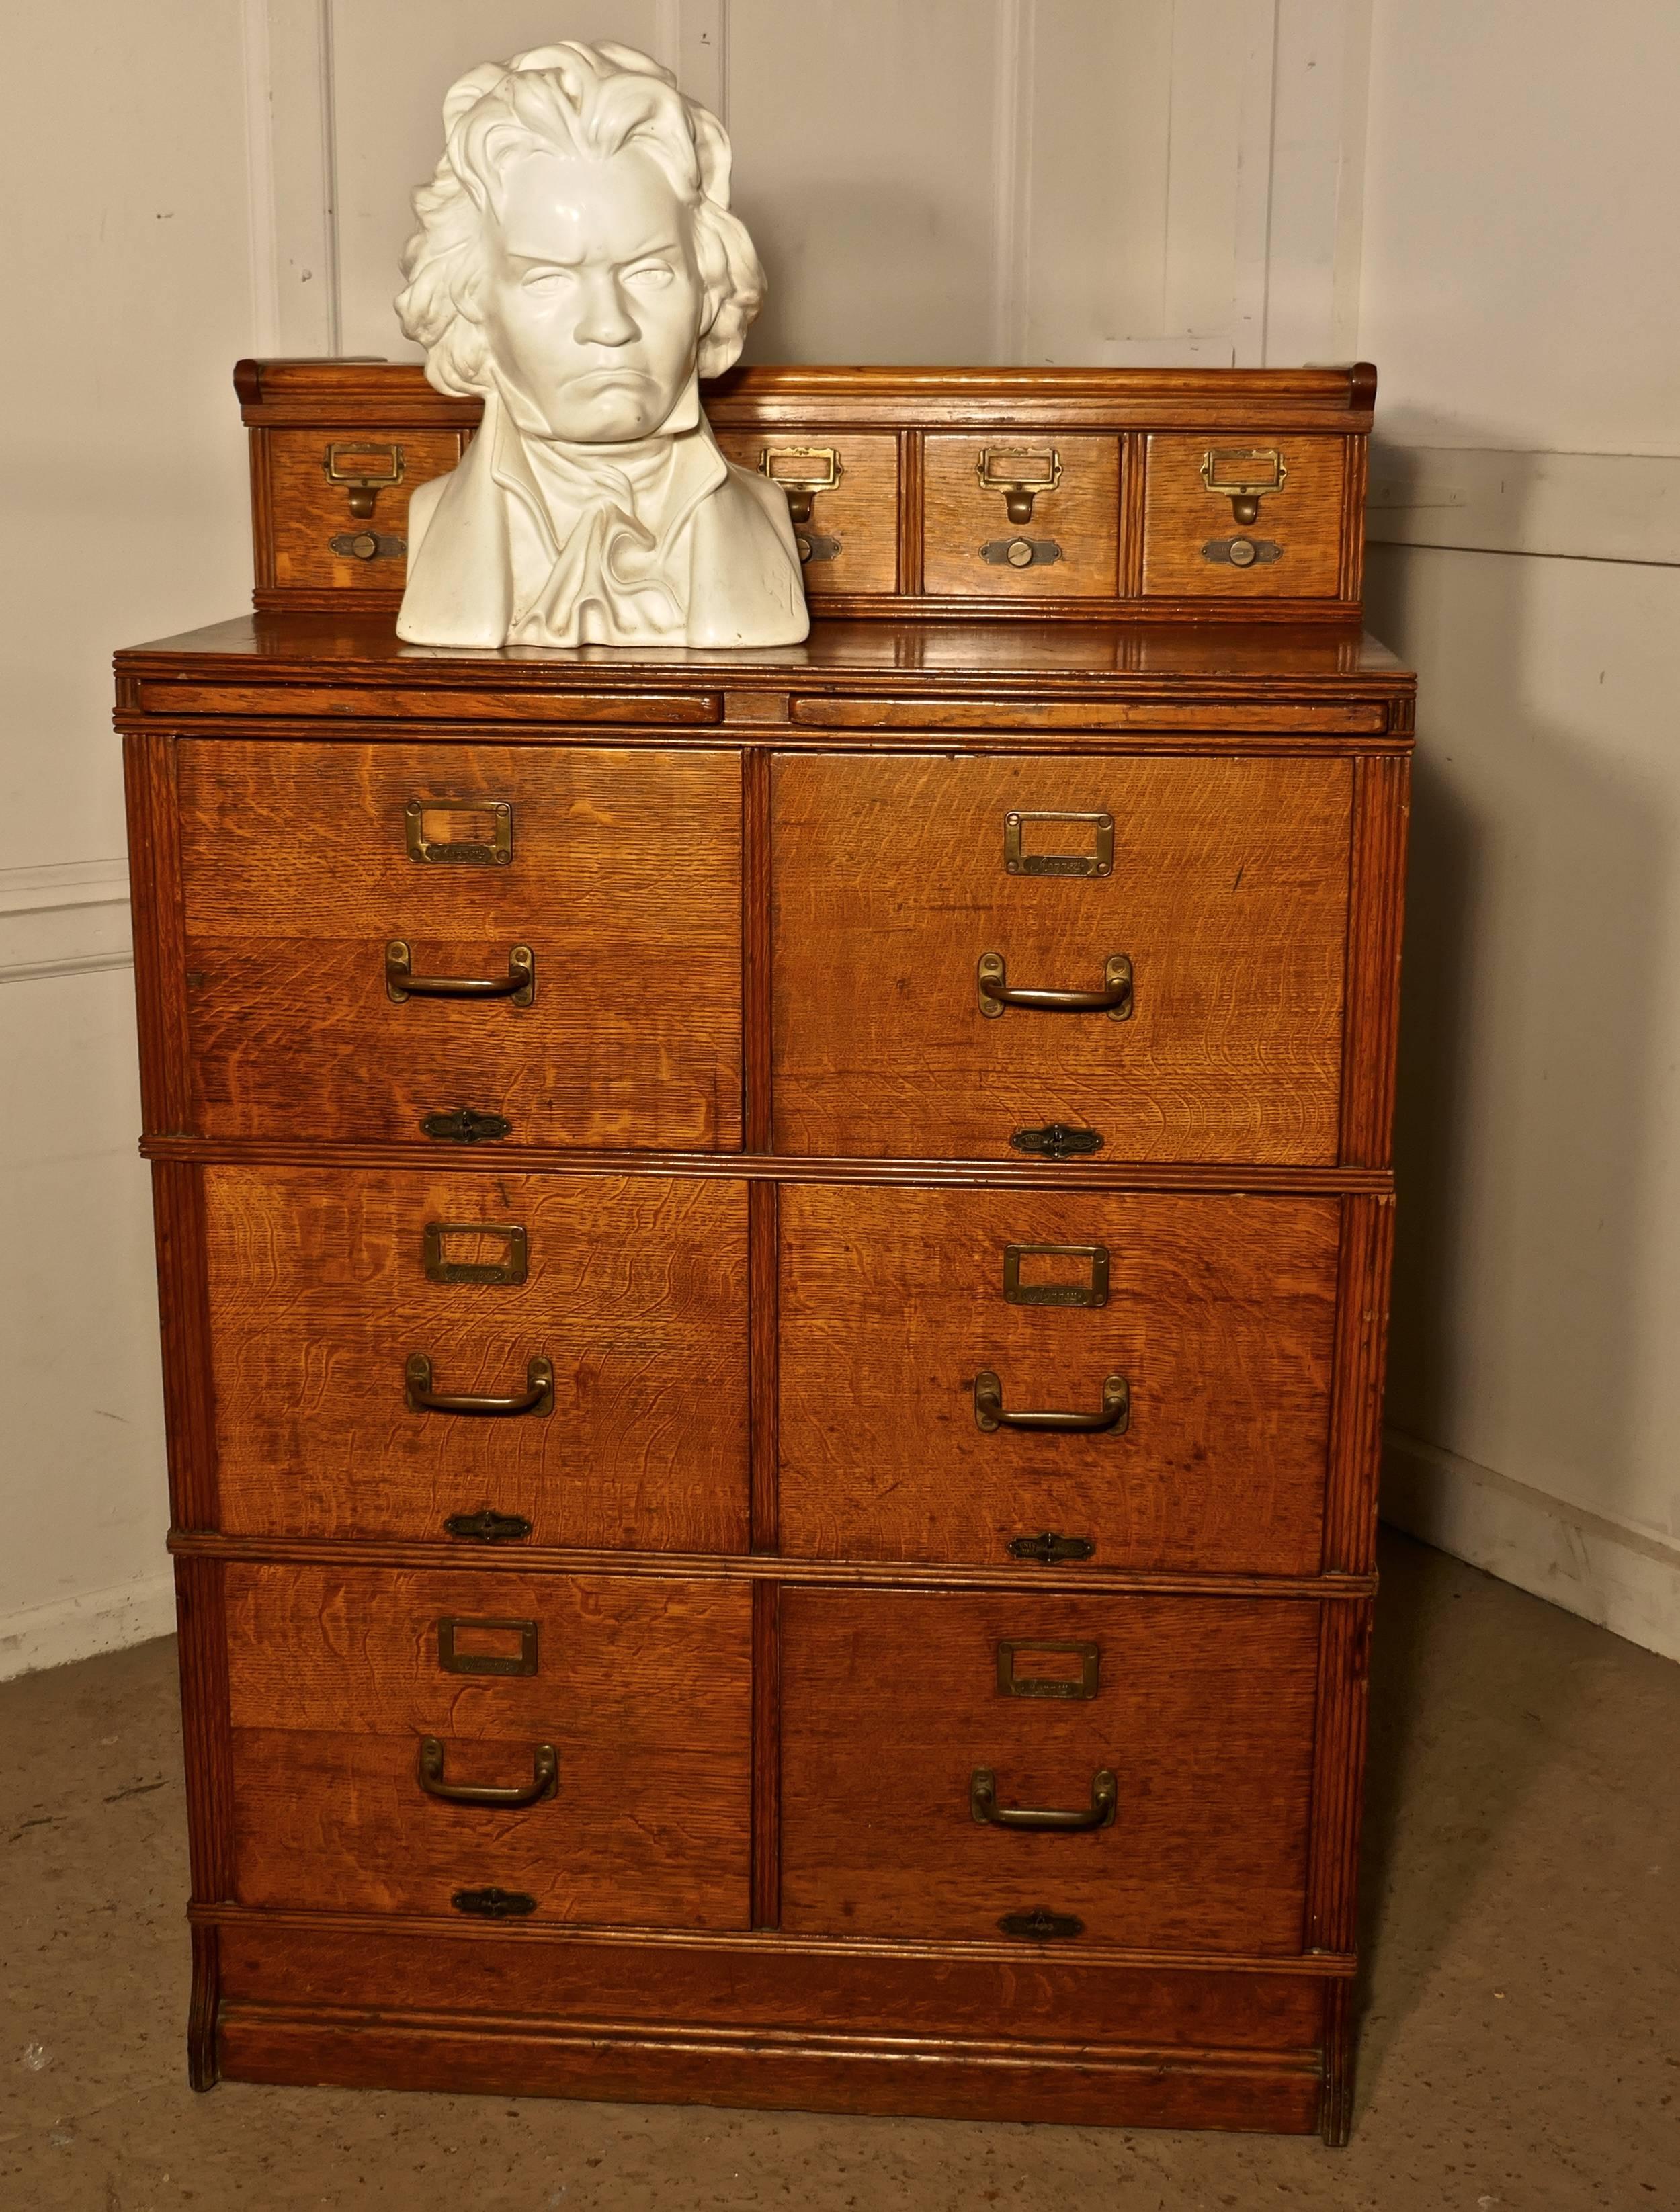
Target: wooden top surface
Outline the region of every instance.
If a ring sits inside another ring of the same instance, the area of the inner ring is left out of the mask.
[[[246,613],[216,624],[119,653],[117,672],[142,678],[168,674],[253,681],[285,678],[388,681],[399,673],[405,684],[554,686],[581,679],[599,689],[605,676],[645,690],[681,687],[702,674],[714,685],[931,690],[994,680],[1062,690],[1208,685],[1278,690],[1357,687],[1363,693],[1410,691],[1412,676],[1384,645],[1352,626],[994,621],[984,623],[816,619],[804,644],[757,649],[633,649],[602,647],[468,650],[407,645],[397,638],[390,615]]]

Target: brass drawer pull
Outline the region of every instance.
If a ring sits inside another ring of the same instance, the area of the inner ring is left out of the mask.
[[[1204,453],[1200,472],[1206,489],[1212,495],[1230,497],[1234,521],[1245,530],[1257,521],[1262,497],[1281,489],[1288,472],[1280,449],[1274,448],[1210,449]]]
[[[837,486],[844,471],[837,449],[831,447],[762,447],[758,467],[769,481],[782,489],[787,497],[791,521],[798,527],[810,525],[815,494]],[[801,549],[801,559],[834,557],[830,554],[817,555],[814,540],[809,555]]]
[[[508,1785],[451,1784],[444,1779],[445,1746],[440,1739],[429,1735],[421,1739],[417,1778],[427,1795],[443,1802],[509,1808],[528,1807],[555,1793],[557,1787],[557,1755],[552,1745],[544,1743],[533,1747],[533,1781]]]
[[[1068,1809],[1002,1807],[997,1803],[995,1772],[991,1770],[975,1769],[971,1778],[971,1814],[975,1823],[1018,1830],[1072,1832],[1090,1831],[1114,1825],[1117,1803],[1117,1784],[1113,1771],[1099,1769],[1093,1778],[1090,1807]]]
[[[439,1412],[460,1415],[501,1417],[533,1414],[546,1416],[552,1413],[554,1402],[554,1370],[551,1361],[539,1356],[527,1361],[527,1389],[521,1394],[507,1396],[453,1394],[433,1391],[431,1359],[422,1352],[408,1357],[405,1368],[405,1401],[410,1411]]]
[[[1004,957],[994,951],[981,955],[977,971],[980,1012],[987,1018],[998,1018],[1009,1006],[1032,1011],[1105,1012],[1112,1021],[1124,1021],[1131,1017],[1134,1004],[1132,964],[1128,956],[1112,955],[1105,962],[1104,988],[1092,992],[1008,987]]]
[[[327,445],[323,462],[324,471],[329,481],[346,489],[351,516],[365,521],[374,515],[378,490],[402,483],[405,471],[405,453],[400,445],[384,446],[340,441]]]
[[[1107,1247],[1077,1247],[1044,1243],[1011,1243],[1005,1247],[1002,1273],[1004,1301],[1021,1305],[1093,1308],[1106,1306],[1110,1292],[1111,1255]],[[1020,1279],[1021,1260],[1027,1255],[1077,1260],[1089,1263],[1089,1280],[1086,1284],[1056,1282],[1023,1284]]]
[[[399,1005],[412,997],[473,1000],[507,1000],[519,1008],[531,1006],[535,992],[534,954],[529,945],[517,945],[509,950],[506,978],[424,976],[412,975],[411,948],[405,940],[390,940],[385,947],[385,975],[388,998]]]
[[[1129,1402],[1128,1379],[1118,1374],[1110,1374],[1104,1382],[1102,1409],[1093,1413],[1054,1411],[1009,1413],[1003,1407],[1001,1381],[994,1372],[983,1371],[975,1377],[974,1411],[977,1426],[987,1434],[1004,1428],[1041,1432],[1080,1433],[1124,1432],[1129,1425]]]
[[[1020,526],[1032,520],[1035,497],[1055,489],[1062,476],[1062,464],[1058,450],[986,447],[980,450],[977,465],[977,480],[983,489],[1002,493],[1008,520]]]

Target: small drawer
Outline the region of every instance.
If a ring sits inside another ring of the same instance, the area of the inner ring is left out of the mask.
[[[541,1920],[727,1929],[748,1924],[751,1601],[746,1585],[237,1564],[225,1569],[232,1764],[234,1898],[246,1905],[520,1921]],[[474,1802],[470,1790],[511,1793]]]
[[[1047,1531],[1074,1540],[1099,1567],[1291,1574],[1317,1572],[1319,1562],[1340,1231],[1337,1200],[942,1190],[788,1184],[780,1196],[780,1536],[783,1552],[807,1558],[1003,1563]],[[1101,1425],[1043,1426],[1040,1415]]]
[[[1352,784],[1348,761],[1280,757],[815,756],[778,757],[773,781],[775,1123],[776,1147],[786,1153],[923,1158],[1334,1162],[1337,1150]]]
[[[400,592],[405,581],[408,503],[416,486],[455,468],[464,447],[460,433],[405,430],[369,434],[277,428],[265,434],[274,585],[283,589]]]
[[[898,586],[898,440],[893,434],[817,429],[788,433],[720,431],[717,442],[730,459],[746,468],[760,471],[788,492],[807,593],[813,600],[837,594],[892,594]]]
[[[1119,500],[1119,443],[1117,438],[1049,432],[988,439],[978,434],[932,434],[924,440],[924,588],[929,594],[1023,599],[1112,598],[1117,592]]]
[[[1237,599],[1336,599],[1340,589],[1346,482],[1351,447],[1346,439],[1324,435],[1224,436],[1153,434],[1147,441],[1142,586],[1146,595]]]
[[[790,1934],[1020,1942],[1025,1954],[1089,1942],[1210,1954],[1287,1956],[1301,1949],[1321,1606],[1304,1600],[1012,1597],[787,1589],[781,1601],[782,1929]]]
[[[488,1559],[520,1541],[573,1547],[733,1553],[747,1548],[746,1198],[738,1182],[213,1166],[204,1176],[221,1527],[233,1534],[429,1540]]]
[[[204,1136],[456,1139],[618,1149],[733,1148],[740,1140],[740,761],[734,754],[534,746],[192,741],[180,744],[178,765],[194,1127]]]

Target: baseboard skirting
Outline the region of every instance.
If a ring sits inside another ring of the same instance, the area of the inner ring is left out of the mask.
[[[115,1587],[82,1594],[0,1616],[0,1681],[168,1635],[176,1629],[173,1571],[167,1570]]]
[[[1384,1520],[1429,1544],[1669,1659],[1680,1661],[1680,1548],[1619,1525],[1402,1431],[1385,1432],[1381,1509]]]

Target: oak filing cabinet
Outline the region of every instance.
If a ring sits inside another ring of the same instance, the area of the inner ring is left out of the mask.
[[[405,497],[472,435],[472,415],[399,367],[243,363],[256,526],[257,612],[118,659],[128,769],[146,1135],[155,1187],[192,1820],[192,2076],[770,2104],[880,2112],[1347,2132],[1356,1856],[1391,1197],[1389,1139],[1412,679],[1360,630],[1360,515],[1372,374],[752,370],[720,384],[708,406],[729,451],[788,488],[817,617],[808,646],[753,653],[441,652],[397,644]]]

